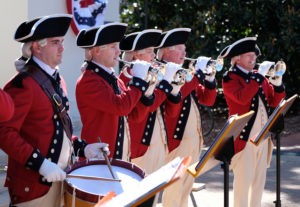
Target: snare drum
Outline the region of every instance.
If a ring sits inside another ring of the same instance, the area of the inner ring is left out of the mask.
[[[112,170],[116,178],[121,180],[121,182],[115,181],[90,180],[86,179],[68,178],[65,181],[65,207],[72,207],[74,206],[79,207],[84,206],[86,207],[93,206],[104,196],[110,191],[114,191],[117,195],[131,188],[145,177],[145,172],[141,169],[132,163],[126,162],[121,160],[113,159],[111,163]],[[105,161],[106,160],[98,160],[96,161],[83,161],[76,163],[68,170],[67,169],[67,174],[76,175],[93,176],[97,177],[112,178],[112,176]]]

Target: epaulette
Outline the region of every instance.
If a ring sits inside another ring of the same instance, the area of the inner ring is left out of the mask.
[[[227,81],[231,80],[229,76],[229,71],[226,71],[223,75],[223,81],[225,82],[229,82]]]
[[[12,79],[11,84],[18,88],[24,88],[23,83],[23,79],[28,76],[28,73],[26,72],[21,72]]]

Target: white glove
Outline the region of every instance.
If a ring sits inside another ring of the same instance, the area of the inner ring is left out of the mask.
[[[173,96],[177,96],[180,91],[181,87],[185,84],[171,84],[173,88],[171,92],[171,93]]]
[[[259,73],[264,76],[266,75],[272,65],[275,65],[275,62],[265,61],[264,61],[259,65],[258,72]]]
[[[63,181],[66,177],[66,172],[65,172],[56,164],[46,159],[45,158],[39,170],[39,173],[49,182]]]
[[[145,61],[137,60],[133,62],[135,63],[134,64],[131,70],[131,72],[132,76],[145,80],[148,74],[148,71],[151,65],[151,64]]]
[[[197,59],[195,66],[195,69],[196,71],[201,70],[203,73],[205,69],[209,60],[212,58],[209,57],[201,56],[200,55]]]
[[[274,78],[270,77],[269,80],[270,83],[275,86],[280,86],[282,83],[282,76],[275,76]]]
[[[95,158],[100,159],[104,159],[104,156],[101,149],[103,149],[107,154],[108,157],[110,153],[107,143],[94,143],[92,144],[88,144],[84,149],[84,153],[86,158],[88,159]]]
[[[172,80],[176,72],[180,69],[181,69],[181,66],[177,64],[170,62],[168,62],[165,67],[166,67],[165,75],[164,75],[163,79],[170,83],[171,83]]]

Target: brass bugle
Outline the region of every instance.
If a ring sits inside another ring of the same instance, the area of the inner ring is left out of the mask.
[[[271,66],[268,71],[266,75],[267,75],[273,78],[276,77],[280,77],[285,73],[286,69],[286,65],[284,61],[278,61],[276,64]]]
[[[194,68],[184,69],[186,68],[180,68],[176,73],[173,78],[172,83],[179,85],[184,84],[186,82],[190,82],[192,79],[194,75]],[[161,68],[160,70],[163,75],[165,74],[166,70],[166,63],[163,63],[157,60],[154,60],[155,63]]]
[[[205,66],[203,73],[204,71],[204,75],[205,74],[211,75],[210,74],[218,72],[222,70],[224,63],[224,62],[223,58],[219,57],[216,60],[212,59],[211,59],[207,62],[206,67]],[[197,60],[197,59],[192,58],[184,57],[185,60],[190,61],[189,68],[191,68]]]
[[[151,84],[152,84],[156,82],[161,80],[162,75],[160,73],[160,68],[150,66],[148,70],[148,74],[145,81],[150,83]],[[134,63],[135,62],[131,62],[123,60],[119,58],[118,57],[118,61],[123,63],[126,67],[123,67],[122,70],[125,76],[132,80],[133,76],[128,73],[127,68],[128,67],[131,68],[133,67]]]

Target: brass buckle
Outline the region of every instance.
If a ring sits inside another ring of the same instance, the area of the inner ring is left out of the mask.
[[[55,102],[57,106],[61,106],[62,104],[62,100],[60,96],[56,93],[54,94],[53,95],[53,99]]]

